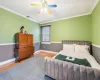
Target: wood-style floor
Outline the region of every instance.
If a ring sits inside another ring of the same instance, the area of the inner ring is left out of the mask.
[[[13,62],[0,66],[0,72],[4,71],[12,67],[16,66],[16,65],[21,63],[22,62],[23,62],[28,59],[30,58],[28,58],[19,62]],[[46,56],[51,58],[55,56],[57,54],[53,53],[41,52],[37,54],[42,57],[46,57]]]
[[[19,62],[13,62],[0,66],[0,72],[4,71],[12,67],[18,65],[16,64],[21,64],[19,63],[26,61],[24,60],[30,59],[28,58],[26,59],[25,59]]]
[[[42,57],[48,57],[52,58],[57,54],[53,53],[50,53],[44,52],[40,52],[38,55]]]

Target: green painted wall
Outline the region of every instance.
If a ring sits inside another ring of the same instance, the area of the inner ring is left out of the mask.
[[[51,37],[51,42],[58,42],[64,40],[84,40],[91,41],[92,37],[91,32],[92,34],[91,30],[92,32],[92,22],[91,15],[87,15],[89,16],[85,16],[74,18],[63,20],[50,23],[46,23],[49,24],[51,24],[51,34],[50,39]],[[43,24],[41,25],[45,25],[47,24]]]
[[[93,44],[95,44],[100,45],[100,0],[97,5],[92,14],[92,40]]]
[[[39,24],[34,22],[22,17],[12,13],[1,8],[0,9],[0,43],[13,43],[14,41],[14,34],[18,32],[19,32],[21,26],[24,26],[26,31],[32,34],[34,34],[34,40],[36,41],[40,41],[40,28]]]

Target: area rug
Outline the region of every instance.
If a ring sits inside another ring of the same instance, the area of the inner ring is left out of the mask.
[[[45,77],[44,68],[44,58],[43,58],[39,56],[35,56],[35,57],[29,59],[24,62],[21,63],[3,72],[0,72],[0,80],[54,80],[50,78],[46,76]]]

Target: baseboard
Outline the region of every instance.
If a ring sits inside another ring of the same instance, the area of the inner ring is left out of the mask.
[[[94,46],[100,48],[100,45],[92,44]]]
[[[15,60],[15,58],[11,59],[10,59],[6,61],[0,62],[0,66],[4,65],[8,63],[16,61]]]
[[[42,51],[40,50],[36,51],[35,51],[34,55],[38,54],[38,53]]]
[[[46,50],[39,50],[35,52],[34,55],[39,54],[37,53],[42,52],[53,53],[57,54],[59,52],[55,52]]]
[[[59,53],[57,52],[45,50],[39,50],[43,52],[54,53]]]

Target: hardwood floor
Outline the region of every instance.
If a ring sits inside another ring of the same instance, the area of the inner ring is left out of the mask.
[[[21,63],[27,60],[28,59],[30,59],[28,58],[26,59],[25,59],[19,62],[13,62],[0,66],[0,72],[4,71],[12,67],[16,66],[16,65]]]
[[[12,62],[5,65],[0,66],[0,72],[4,71],[12,67],[16,66],[16,65],[21,63],[22,62],[27,61],[25,60],[30,59],[28,58],[19,62]],[[50,57],[51,58],[55,56],[57,54],[55,53],[49,53],[45,52],[41,52],[37,54],[42,57]]]
[[[53,58],[56,54],[57,53],[52,53],[44,52],[40,52],[38,55],[42,57],[48,57]]]
[[[0,72],[1,72],[10,68],[18,64],[14,62],[13,62],[0,66]]]

